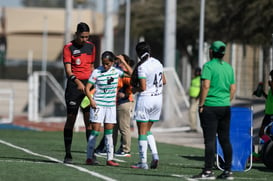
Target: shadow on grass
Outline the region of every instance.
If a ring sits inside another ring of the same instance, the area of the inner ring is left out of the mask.
[[[180,157],[190,160],[200,161],[204,161],[204,157],[202,156],[196,156],[184,155],[180,155]]]
[[[273,169],[268,168],[262,163],[261,163],[258,165],[256,164],[252,166],[252,169],[254,169],[264,172],[272,172],[273,170]]]

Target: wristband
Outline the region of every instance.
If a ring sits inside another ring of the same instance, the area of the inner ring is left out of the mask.
[[[68,78],[72,81],[74,81],[77,77],[74,75],[72,75]]]

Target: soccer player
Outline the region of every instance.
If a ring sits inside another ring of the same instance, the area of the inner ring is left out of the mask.
[[[92,127],[91,134],[88,141],[87,150],[87,154],[86,165],[93,165],[94,161],[92,158],[96,144],[96,139],[100,132],[102,122],[104,125],[104,131],[105,143],[107,154],[107,158],[106,165],[111,166],[119,166],[119,164],[113,161],[114,154],[113,141],[113,137],[112,135],[114,124],[116,124],[116,102],[118,81],[120,77],[123,77],[124,73],[122,70],[117,68],[113,66],[115,62],[116,57],[113,53],[109,51],[105,51],[101,57],[102,62],[102,66],[95,69],[91,75],[86,86],[85,91],[88,92],[92,86],[95,86],[95,91],[93,96],[87,94],[90,101],[90,120]],[[122,63],[124,64],[129,72],[132,73],[130,66],[124,61]]]
[[[67,78],[67,83],[65,92],[65,96],[67,113],[66,123],[65,124],[63,133],[64,137],[65,152],[64,163],[72,163],[71,147],[73,135],[73,129],[78,112],[79,107],[82,101],[85,96],[85,87],[86,83],[94,68],[93,63],[94,65],[96,49],[94,44],[88,41],[90,31],[89,26],[85,23],[82,22],[77,25],[77,30],[75,34],[75,39],[70,42],[64,46],[63,51],[63,61],[66,74]],[[87,107],[82,110],[84,117],[84,121],[86,129],[86,139],[88,140],[91,131],[91,127],[89,125],[89,113],[90,109],[91,108]]]
[[[167,83],[163,71],[163,65],[156,59],[150,56],[151,52],[150,46],[145,42],[139,42],[136,47],[136,51],[140,61],[135,68],[131,80],[132,80],[133,92],[139,92],[136,96],[136,104],[135,109],[134,118],[137,122],[138,130],[138,138],[139,152],[140,162],[130,167],[133,168],[148,169],[147,158],[147,151],[148,145],[152,152],[152,160],[150,168],[154,169],[158,167],[159,158],[156,143],[154,137],[150,131],[153,123],[159,121],[162,105],[162,95],[163,85]]]

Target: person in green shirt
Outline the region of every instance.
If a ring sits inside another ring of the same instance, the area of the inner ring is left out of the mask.
[[[265,115],[262,122],[259,132],[259,137],[264,141],[262,142],[266,142],[270,140],[270,137],[265,134],[264,130],[267,125],[272,122],[273,122],[273,93],[272,95],[273,89],[273,70],[271,70],[271,72],[269,74],[271,78],[272,79],[268,81],[269,88],[268,93],[267,95],[264,91],[262,93],[265,98],[266,98],[265,107]]]
[[[210,56],[211,60],[203,65],[201,77],[202,82],[201,85],[201,91],[199,105],[199,113],[201,125],[203,132],[205,148],[205,164],[203,170],[200,174],[193,176],[193,178],[198,179],[216,179],[212,170],[214,164],[216,144],[216,134],[218,134],[219,141],[221,146],[223,150],[225,163],[223,173],[216,178],[226,179],[230,180],[234,178],[231,171],[232,153],[232,148],[229,137],[230,131],[230,122],[231,112],[230,105],[235,93],[236,88],[235,83],[235,78],[233,69],[230,64],[229,64],[222,59],[225,54],[226,45],[221,41],[216,41],[211,44],[210,50]]]

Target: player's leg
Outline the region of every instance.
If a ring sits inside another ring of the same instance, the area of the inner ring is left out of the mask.
[[[76,111],[72,112],[74,111],[68,109],[67,114],[67,119],[64,128],[63,135],[64,137],[65,153],[64,163],[72,163],[72,158],[71,149],[73,134],[73,128],[75,123],[76,115],[77,117],[77,113]]]
[[[106,108],[105,116],[104,129],[105,145],[107,153],[107,160],[106,164],[109,166],[119,166],[119,164],[113,161],[114,155],[113,137],[113,131],[114,125],[115,125],[117,121],[116,120],[116,107],[108,107],[110,108]]]
[[[92,129],[87,145],[87,155],[86,164],[91,165],[95,164],[96,162],[93,158],[95,146],[96,146],[96,142],[97,138],[99,135],[101,127],[101,123],[93,122],[92,124],[91,122],[92,128]]]
[[[67,112],[67,117],[63,132],[64,136],[64,140],[65,150],[66,154],[64,159],[64,163],[72,163],[71,147],[72,143],[73,135],[73,130],[76,119],[81,101],[82,100],[84,96],[83,92],[79,91],[75,82],[68,80],[67,82],[67,86],[65,92],[65,96]]]
[[[149,149],[151,150],[152,154],[152,159],[151,163],[150,168],[154,169],[157,168],[159,160],[159,158],[156,142],[154,137],[151,131],[150,130],[153,124],[153,122],[149,122],[148,125],[147,138]]]
[[[86,137],[87,143],[89,138],[89,137],[91,133],[92,127],[90,121],[90,108],[89,106],[87,107],[83,109],[82,109],[84,120],[85,127],[86,131]]]

